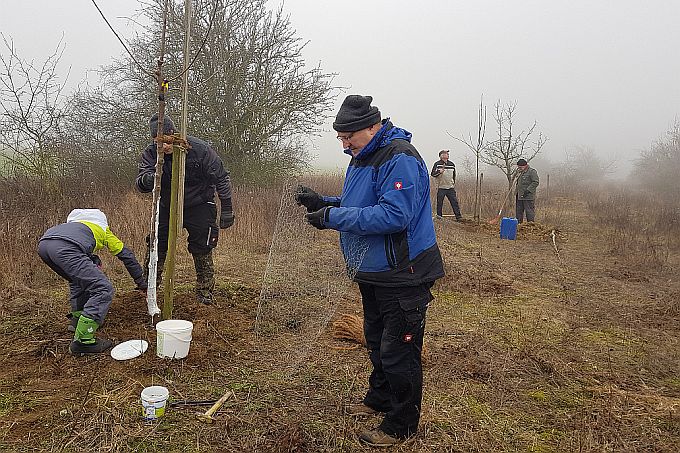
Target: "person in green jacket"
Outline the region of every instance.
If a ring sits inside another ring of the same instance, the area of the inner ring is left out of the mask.
[[[106,248],[115,256],[122,261],[140,291],[145,291],[147,287],[142,268],[131,250],[110,231],[105,213],[97,209],[75,209],[68,215],[67,222],[49,228],[39,240],[38,253],[41,259],[54,271],[69,282],[72,323],[71,328],[75,333],[68,350],[74,355],[95,354],[102,353],[112,346],[112,342],[106,339],[95,339],[95,333],[102,324],[112,301],[114,290],[112,284],[100,268],[101,262],[96,254],[99,250]]]
[[[516,187],[516,217],[519,223],[523,222],[525,213],[527,222],[533,222],[535,218],[535,208],[536,190],[539,184],[539,179],[537,171],[529,166],[525,159],[521,158],[517,161],[518,173]]]

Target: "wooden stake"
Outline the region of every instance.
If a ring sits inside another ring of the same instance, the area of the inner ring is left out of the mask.
[[[152,218],[150,232],[150,260],[148,264],[149,272],[148,278],[147,303],[149,313],[152,317],[158,313],[157,300],[156,285],[158,254],[158,230],[159,218],[160,190],[164,160],[161,141],[164,133],[165,97],[167,86],[164,82],[162,70],[164,62],[165,45],[167,22],[168,0],[164,4],[163,21],[160,50],[156,73],[155,73],[157,81],[159,106],[158,115],[158,128],[156,140],[157,159],[153,193],[153,197]]]
[[[165,264],[165,272],[166,278],[164,288],[164,303],[162,313],[163,319],[171,319],[174,307],[174,279],[177,238],[181,233],[183,226],[184,188],[186,154],[188,150],[180,146],[173,146],[173,159],[171,185],[171,195],[169,221],[168,248]],[[182,108],[180,132],[182,142],[186,144],[188,120],[188,69],[190,53],[190,28],[191,0],[185,0],[185,43],[183,61],[183,69]]]

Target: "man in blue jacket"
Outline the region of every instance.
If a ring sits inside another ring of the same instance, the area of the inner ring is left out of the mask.
[[[426,310],[433,297],[430,290],[435,280],[444,275],[443,263],[437,243],[431,214],[429,173],[424,161],[411,143],[411,133],[394,126],[389,119],[381,120],[381,114],[370,96],[350,95],[344,101],[333,124],[346,154],[351,158],[340,197],[321,196],[309,188],[300,187],[295,200],[307,208],[307,221],[319,230],[329,228],[341,232],[341,244],[348,266],[353,258],[351,252],[352,236],[359,238],[369,246],[354,278],[361,292],[364,315],[364,331],[373,368],[369,381],[369,389],[362,403],[350,406],[347,413],[354,415],[386,414],[379,427],[361,432],[359,438],[371,446],[390,446],[415,434],[419,421],[422,397],[422,371],[421,358]]]

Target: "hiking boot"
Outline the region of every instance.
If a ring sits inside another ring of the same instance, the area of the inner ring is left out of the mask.
[[[379,411],[368,406],[363,403],[358,403],[349,405],[345,409],[345,414],[352,416],[366,416],[375,415],[379,413]]]
[[[359,435],[359,439],[370,446],[375,447],[387,447],[395,445],[401,443],[403,439],[401,439],[388,435],[378,428],[364,431]]]
[[[463,220],[462,216],[460,217],[456,217],[455,220],[457,222],[463,222]]]
[[[79,356],[103,353],[113,345],[112,341],[105,339],[95,339],[94,343],[86,344],[76,340],[72,341],[69,347],[69,352],[75,356]]]
[[[212,252],[205,254],[191,254],[194,261],[196,273],[196,290],[197,300],[201,303],[207,305],[211,305],[213,302],[212,292],[215,286],[214,267]]]
[[[213,300],[212,293],[208,291],[209,292],[197,292],[196,296],[198,301],[199,302],[205,305],[211,305],[213,304]]]

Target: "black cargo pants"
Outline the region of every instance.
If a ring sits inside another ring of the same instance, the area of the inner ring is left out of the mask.
[[[369,389],[364,399],[364,404],[386,414],[379,428],[387,434],[401,438],[408,437],[416,433],[420,416],[423,382],[421,356],[427,306],[433,298],[430,291],[432,282],[417,286],[391,288],[359,283],[361,293],[364,313],[364,331],[373,368],[369,381]]]
[[[183,227],[188,231],[188,251],[193,255],[203,255],[207,254],[218,245],[219,229],[216,223],[216,217],[217,213],[215,203],[211,201],[197,205],[185,208],[183,215]],[[167,253],[169,228],[169,206],[165,206],[161,205],[159,211],[158,244],[158,255],[159,261],[164,261]]]

